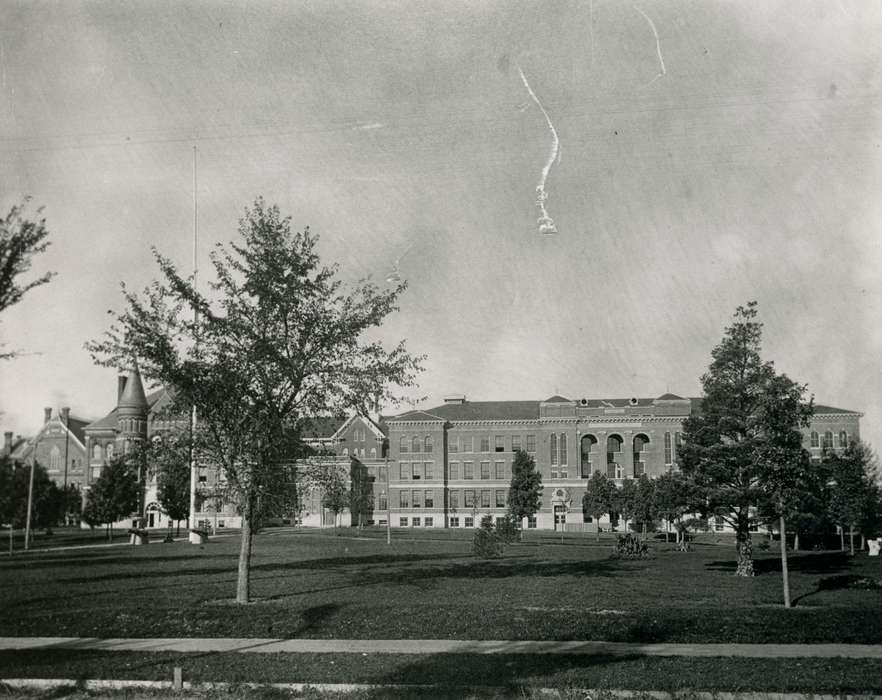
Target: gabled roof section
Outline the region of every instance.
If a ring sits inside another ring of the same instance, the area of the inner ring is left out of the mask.
[[[339,429],[351,420],[344,417],[312,417],[310,418],[305,418],[301,426],[301,439],[308,440],[313,440],[332,439]]]
[[[424,418],[412,417],[416,414],[428,415],[437,420],[459,421],[482,420],[533,420],[539,418],[539,401],[486,401],[474,402],[468,401],[461,404],[446,404],[429,409],[425,412],[413,412],[396,417],[392,420],[421,420]]]
[[[859,416],[863,415],[861,412],[854,410],[838,408],[824,405],[817,404],[813,406],[815,415],[830,414],[849,414]]]
[[[661,401],[671,401],[688,400],[680,396],[676,395],[672,393],[665,393],[657,398],[656,400]]]
[[[430,409],[430,411],[416,410],[410,411],[393,417],[388,419],[390,421],[443,421],[446,417],[443,413],[443,409],[448,408],[461,408],[461,405],[450,405],[448,406],[442,406],[438,408]]]
[[[542,402],[545,403],[567,403],[571,402],[571,399],[566,398],[559,395],[555,395]]]
[[[332,437],[336,439],[346,431],[351,423],[360,418],[370,429],[376,438],[385,438],[385,434],[370,417],[360,414],[353,414],[336,430]]]

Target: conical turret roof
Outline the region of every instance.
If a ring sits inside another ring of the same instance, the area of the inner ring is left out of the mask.
[[[146,397],[141,377],[136,363],[133,368],[127,373],[124,389],[118,401],[118,409],[124,409],[142,411],[146,413],[149,407]]]

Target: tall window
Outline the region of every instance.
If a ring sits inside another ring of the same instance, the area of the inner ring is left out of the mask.
[[[377,503],[377,510],[385,511],[388,507],[387,496],[385,492],[381,492],[378,496]]]
[[[400,480],[408,480],[410,477],[410,464],[406,462],[399,462],[399,476]]]
[[[467,462],[463,462],[463,480],[470,480],[474,479],[474,463],[470,461],[465,461]]]
[[[840,447],[844,448],[848,447],[848,437],[847,432],[844,430],[839,432],[839,437]]]
[[[494,474],[494,478],[498,480],[505,479],[505,461],[496,461],[495,464]]]
[[[489,435],[483,435],[480,439],[480,452],[490,452],[490,442]]]
[[[424,473],[424,478],[427,480],[433,479],[433,464],[434,463],[430,462],[423,463]]]
[[[458,462],[449,462],[449,480],[458,480],[460,477],[460,466]]]
[[[678,457],[679,452],[682,445],[682,440],[681,433],[678,431],[674,433],[674,463],[676,464]]]
[[[481,508],[489,508],[491,505],[491,492],[489,489],[481,490]]]
[[[494,446],[495,452],[504,452],[504,436],[497,435],[495,438],[495,444]]]
[[[480,464],[480,477],[482,480],[486,480],[490,479],[490,461],[482,461]]]
[[[502,489],[496,489],[495,492],[495,508],[502,508],[506,507],[506,491]]]
[[[584,435],[581,439],[581,474],[582,478],[590,478],[592,473],[592,468],[591,453],[597,443],[596,436],[590,435]]]
[[[458,509],[460,506],[460,492],[457,490],[451,490],[449,493],[449,505],[451,509]]]
[[[107,443],[105,450],[106,454],[106,458],[108,461],[113,459],[114,455],[114,445],[111,443]]]
[[[49,466],[50,470],[60,470],[61,466],[61,456],[60,451],[57,445],[54,445],[50,452]]]
[[[645,473],[645,464],[643,453],[645,449],[645,445],[649,443],[649,438],[644,434],[638,434],[633,439],[633,477],[637,478]]]
[[[462,441],[462,452],[467,452],[469,453],[473,451],[473,435],[463,435],[461,439]]]
[[[567,435],[563,432],[559,437],[558,447],[559,453],[559,462],[561,466],[566,466],[568,463],[568,450]]]
[[[409,507],[409,500],[410,492],[405,489],[400,491],[399,492],[399,505],[401,508],[405,508]]]
[[[405,454],[409,452],[409,439],[405,436],[400,437],[400,446],[399,450],[401,454]]]
[[[448,453],[457,453],[459,450],[459,436],[448,436]]]
[[[521,450],[521,435],[513,435],[511,439],[512,439],[512,452],[516,452]]]
[[[423,473],[423,464],[419,462],[412,462],[412,479],[417,480],[422,479]]]
[[[526,435],[526,451],[531,454],[536,452],[536,435]]]
[[[425,437],[424,442],[424,452],[429,453],[433,452],[433,439],[431,435]]]
[[[412,508],[422,508],[422,497],[423,491],[415,489],[413,491],[413,495]]]
[[[387,480],[387,469],[386,465],[380,465],[378,469],[378,480],[385,484]]]
[[[424,495],[424,500],[425,508],[433,508],[434,499],[433,496],[434,494],[433,490],[425,490]]]
[[[376,458],[377,456],[377,450],[375,447],[370,449],[370,457],[372,458]]]
[[[469,508],[474,507],[475,503],[475,490],[464,490],[464,507]]]
[[[550,436],[549,445],[550,443],[550,460],[553,467],[558,464],[557,436],[557,435],[553,433]],[[552,470],[555,472],[557,470]]]
[[[420,437],[414,436],[411,441],[411,451],[414,453],[419,453],[421,450],[421,442]]]
[[[619,436],[614,434],[607,437],[607,476],[610,478],[621,478],[621,470],[618,461],[618,456],[622,451],[623,439]]]
[[[823,447],[828,449],[833,447],[833,435],[832,431],[826,431],[824,434],[824,438]]]
[[[672,434],[669,432],[665,432],[664,437],[664,458],[666,466],[671,466],[673,463]]]

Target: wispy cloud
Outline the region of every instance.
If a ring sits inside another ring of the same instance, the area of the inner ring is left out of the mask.
[[[372,130],[382,128],[384,128],[384,124],[377,122],[373,122],[366,124],[360,124],[353,127],[352,126],[352,130]]]

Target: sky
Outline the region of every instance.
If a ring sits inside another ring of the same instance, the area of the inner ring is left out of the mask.
[[[639,397],[700,395],[700,379],[737,306],[756,299],[764,326],[764,354],[821,403],[862,411],[862,437],[882,449],[882,235],[882,4],[860,0],[565,2],[23,2],[0,0],[0,210],[31,196],[30,212],[41,206],[53,243],[32,271],[59,273],[0,317],[1,340],[21,356],[0,366],[0,425],[27,436],[40,426],[44,406],[70,406],[75,416],[97,419],[114,407],[115,371],[95,366],[82,344],[108,329],[108,309],[122,310],[121,282],[140,290],[158,275],[151,246],[189,269],[197,220],[199,268],[205,273],[212,245],[234,239],[242,211],[259,195],[320,236],[319,252],[349,283],[368,276],[381,285],[396,263],[409,286],[379,335],[391,346],[404,337],[411,352],[427,355],[419,386],[408,395],[425,409],[458,392],[473,400]],[[558,233],[538,233],[536,194],[545,167],[545,205]],[[555,133],[560,150],[549,167]]]

